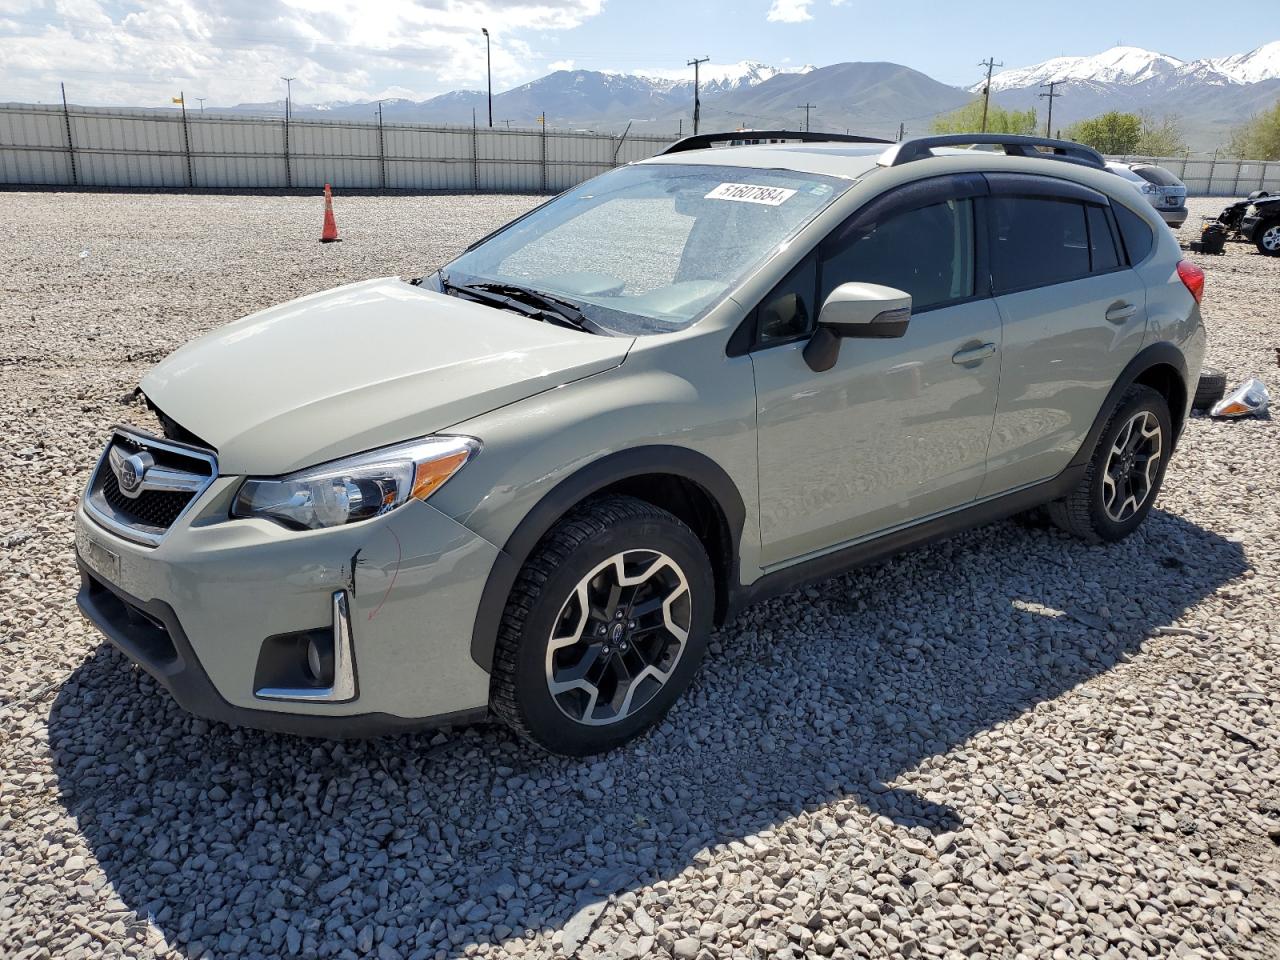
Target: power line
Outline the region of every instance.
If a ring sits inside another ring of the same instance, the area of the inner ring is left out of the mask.
[[[986,133],[988,128],[988,115],[992,74],[995,67],[1004,65],[1002,62],[997,64],[991,56],[988,60],[980,62],[979,65],[986,67],[986,80],[983,91],[984,97],[982,128],[981,132]]]
[[[804,129],[807,133],[810,129],[810,111],[816,107],[816,105],[806,102],[805,104],[797,106],[797,109],[803,109],[805,112],[805,125]]]
[[[1056,92],[1055,91],[1057,86],[1065,81],[1052,81],[1045,84],[1041,84],[1041,87],[1048,87],[1049,93],[1039,93],[1039,98],[1048,100],[1048,115],[1046,123],[1046,137],[1052,137],[1052,124],[1053,100],[1064,95]]]
[[[709,62],[709,55],[702,58],[696,58],[687,62],[687,66],[693,66],[695,71],[694,84],[693,134],[696,136],[698,132],[700,115],[699,82],[699,68],[702,63]]]

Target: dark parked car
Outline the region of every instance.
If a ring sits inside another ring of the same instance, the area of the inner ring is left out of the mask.
[[[1280,195],[1271,195],[1263,191],[1256,191],[1247,198],[1228,205],[1218,217],[1218,221],[1227,231],[1229,237],[1254,243],[1261,254],[1280,257]]]

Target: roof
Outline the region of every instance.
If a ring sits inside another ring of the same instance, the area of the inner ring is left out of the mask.
[[[836,143],[766,143],[761,144],[702,149],[657,156],[640,162],[645,163],[716,165],[768,169],[784,169],[800,172],[856,179],[875,169],[886,146],[882,144],[861,145]]]

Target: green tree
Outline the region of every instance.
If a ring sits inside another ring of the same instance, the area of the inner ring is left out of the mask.
[[[1172,157],[1184,154],[1188,148],[1182,135],[1179,121],[1176,116],[1166,116],[1158,120],[1147,114],[1141,116],[1141,129],[1138,144],[1134,152],[1152,157]]]
[[[1066,133],[1069,139],[1087,144],[1105,155],[1124,155],[1136,152],[1140,143],[1142,131],[1142,119],[1137,114],[1112,111],[1098,117],[1080,121],[1068,127]]]
[[[1280,160],[1280,100],[1271,109],[1253,117],[1244,125],[1233,132],[1228,151],[1234,158],[1257,160]]]
[[[976,99],[957,110],[934,119],[932,123],[932,131],[939,134],[976,133],[982,130],[983,99]],[[987,130],[992,133],[1030,135],[1036,132],[1037,123],[1036,110],[1018,111],[1006,110],[993,104],[988,111]]]

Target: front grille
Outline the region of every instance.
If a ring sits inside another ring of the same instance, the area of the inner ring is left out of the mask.
[[[85,509],[100,524],[127,539],[154,546],[186,510],[192,506],[217,475],[216,459],[212,451],[153,436],[131,428],[117,427],[86,490]],[[120,483],[122,474],[127,481],[136,476],[136,496],[127,494]]]
[[[119,484],[113,472],[109,469],[104,472],[101,493],[118,517],[128,522],[164,531],[171,525],[193,499],[193,494],[162,491],[145,490],[135,498],[128,497],[120,491]]]

